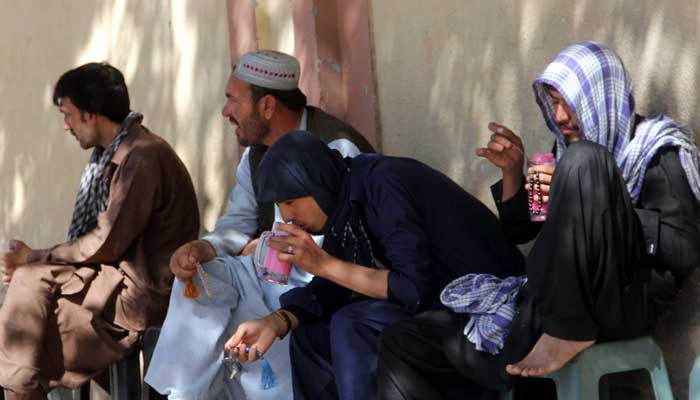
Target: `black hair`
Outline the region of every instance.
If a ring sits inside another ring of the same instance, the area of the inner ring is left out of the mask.
[[[272,89],[250,84],[251,95],[254,105],[258,103],[260,99],[267,95],[271,95],[273,97],[287,108],[293,111],[302,112],[307,103],[306,97],[300,89],[296,88],[292,90],[284,90]]]
[[[126,118],[130,110],[130,104],[128,90],[126,86],[123,74],[116,68],[105,62],[100,63],[89,63],[65,72],[56,83],[53,94],[53,102],[56,106],[60,106],[61,98],[67,97],[80,111],[104,116],[113,122],[120,123]]]

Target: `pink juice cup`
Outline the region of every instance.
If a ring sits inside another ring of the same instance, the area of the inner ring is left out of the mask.
[[[528,181],[530,184],[530,190],[528,190],[528,205],[531,221],[545,221],[546,219],[548,205],[547,202],[535,200],[535,197],[538,193],[539,186],[536,180],[532,179]],[[551,166],[555,165],[554,156],[552,153],[535,153],[530,159],[528,163],[528,168],[537,165],[547,165]]]
[[[268,246],[269,239],[275,236],[288,236],[287,232],[277,231],[273,229],[273,231],[266,231],[261,234],[254,256],[254,262],[258,276],[263,279],[283,285],[287,284],[292,265],[292,263],[280,261],[277,257],[281,252]]]

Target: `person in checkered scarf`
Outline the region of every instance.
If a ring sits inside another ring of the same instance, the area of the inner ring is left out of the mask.
[[[607,45],[585,41],[563,49],[533,83],[535,98],[554,137],[555,166],[534,166],[523,176],[525,149],[522,139],[508,127],[493,122],[488,126],[493,133],[487,146],[476,152],[502,170],[503,179],[491,188],[507,237],[517,244],[536,239],[526,260],[528,282],[520,289],[516,311],[502,349],[496,355],[478,351],[463,333],[469,315],[448,311],[430,312],[385,330],[380,343],[380,398],[448,398],[449,390],[457,391],[476,384],[496,389],[512,386],[515,376],[539,376],[558,370],[580,352],[597,342],[635,338],[647,334],[653,326],[655,304],[670,300],[700,261],[700,201],[699,156],[689,128],[665,116],[644,117],[636,113],[632,85],[621,59]],[[532,222],[528,210],[528,190],[533,181],[539,181],[541,197],[548,202],[547,222]]]
[[[106,63],[89,63],[64,73],[55,86],[53,100],[63,117],[63,129],[70,134],[65,140],[76,140],[82,149],[91,149],[92,153],[82,175],[66,241],[44,249],[33,249],[20,240],[11,240],[9,251],[0,253],[3,269],[3,283],[9,286],[0,314],[0,382],[7,400],[45,399],[48,391],[56,387],[76,388],[100,374],[110,365],[122,359],[135,348],[147,327],[161,324],[165,316],[173,277],[168,268],[169,256],[181,245],[196,238],[199,232],[199,215],[194,187],[186,168],[170,145],[141,124],[143,115],[130,111],[128,90],[121,71]],[[60,187],[41,188],[48,195]]]

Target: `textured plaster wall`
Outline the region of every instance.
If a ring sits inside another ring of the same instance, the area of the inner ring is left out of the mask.
[[[559,50],[576,41],[591,39],[607,43],[619,53],[629,70],[636,88],[638,110],[645,114],[663,112],[689,123],[696,131],[700,130],[697,89],[700,78],[698,59],[700,32],[700,3],[694,0],[659,1],[583,0],[568,2],[549,0],[451,0],[431,1],[409,0],[373,0],[371,5],[376,76],[383,145],[385,153],[413,156],[426,162],[449,175],[484,200],[490,200],[486,188],[499,174],[485,162],[473,156],[475,149],[487,142],[490,133],[486,128],[488,122],[494,120],[507,124],[523,135],[528,153],[549,149],[552,139],[543,122],[530,87],[532,81]]]
[[[220,1],[176,0],[102,0],[26,0],[20,1],[0,0],[0,91],[3,101],[0,117],[0,240],[16,237],[24,239],[30,246],[43,247],[64,240],[81,174],[90,152],[81,149],[73,137],[62,130],[62,118],[51,102],[52,87],[62,72],[89,61],[108,61],[124,72],[130,91],[132,108],[145,114],[144,124],[170,142],[185,163],[194,181],[205,228],[210,229],[223,208],[227,193],[233,182],[238,151],[233,133],[219,113],[224,102],[224,87],[230,70],[226,4]]]
[[[490,135],[488,121],[499,121],[511,127],[523,136],[527,154],[551,148],[552,137],[544,124],[530,87],[532,81],[561,48],[577,41],[591,39],[606,43],[615,49],[626,64],[636,88],[637,109],[643,114],[665,113],[689,124],[696,132],[700,132],[700,115],[697,111],[700,82],[700,2],[693,0],[658,1],[582,0],[568,2],[551,0],[447,0],[433,1],[411,0],[372,0],[371,5],[375,68],[384,153],[414,157],[444,172],[493,208],[488,188],[501,174],[487,162],[474,156],[475,149],[486,144]],[[700,342],[697,332],[698,280],[691,278],[678,304],[663,316],[656,335],[672,368],[672,379],[677,398],[685,398],[690,365]]]
[[[259,48],[270,48],[290,54],[295,54],[295,37],[293,19],[293,2],[289,0],[260,0],[255,2],[256,6],[255,11],[255,16]]]

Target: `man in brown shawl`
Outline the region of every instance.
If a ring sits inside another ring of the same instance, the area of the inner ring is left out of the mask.
[[[0,312],[0,386],[4,387],[7,399],[44,399],[51,388],[59,386],[76,388],[122,358],[137,345],[142,334],[149,325],[161,323],[165,315],[172,279],[168,266],[170,255],[181,245],[198,237],[199,221],[195,192],[187,170],[172,148],[162,139],[141,125],[142,115],[130,111],[128,91],[121,72],[106,63],[90,63],[62,74],[54,89],[53,102],[64,116],[64,128],[76,138],[83,149],[94,149],[83,174],[68,234],[68,241],[43,250],[35,250],[18,240],[12,240],[8,253],[2,253],[4,283],[10,285]]]

